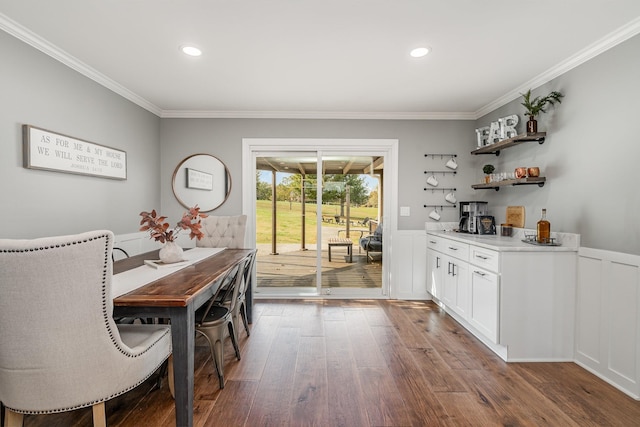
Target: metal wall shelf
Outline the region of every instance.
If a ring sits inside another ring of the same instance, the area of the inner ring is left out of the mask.
[[[500,187],[506,186],[527,185],[538,185],[539,187],[543,187],[546,181],[546,177],[536,177],[534,178],[530,178],[510,179],[497,182],[493,182],[484,184],[477,184],[470,186],[474,189],[494,189],[499,192]]]
[[[531,133],[518,135],[514,137],[481,147],[470,152],[474,155],[487,154],[494,154],[499,157],[501,150],[528,142],[538,142],[539,144],[543,144],[546,136],[546,132],[540,132],[536,133]]]

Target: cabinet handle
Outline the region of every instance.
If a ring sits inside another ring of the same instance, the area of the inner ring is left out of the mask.
[[[449,246],[449,249],[452,250],[457,251],[458,249],[459,248]]]
[[[438,243],[435,241],[431,241],[430,239],[429,243],[434,244]]]
[[[452,264],[452,276],[456,276],[455,270],[456,268],[456,264]]]
[[[485,256],[479,255],[476,254],[476,258],[481,258],[479,259],[485,260],[489,259],[489,258]]]
[[[452,263],[450,262],[448,262],[448,269],[447,274],[451,274],[451,269]]]
[[[480,275],[482,277],[483,277],[487,274],[479,271],[474,271],[474,273]]]
[[[440,258],[438,257],[436,257],[436,268],[440,268]]]

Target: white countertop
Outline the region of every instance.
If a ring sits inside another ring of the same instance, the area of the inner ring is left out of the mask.
[[[535,230],[519,229],[513,229],[513,237],[506,237],[498,235],[482,235],[461,233],[453,231],[426,229],[428,235],[444,237],[460,242],[471,244],[493,250],[500,251],[523,252],[574,252],[578,250],[580,237],[578,234],[564,233],[551,233],[551,237],[556,239],[560,246],[545,246],[526,243],[522,241],[525,237],[525,232],[535,234]]]

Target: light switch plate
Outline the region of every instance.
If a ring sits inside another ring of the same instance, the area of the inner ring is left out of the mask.
[[[410,207],[406,206],[402,206],[401,208],[400,206],[400,216],[410,216]]]

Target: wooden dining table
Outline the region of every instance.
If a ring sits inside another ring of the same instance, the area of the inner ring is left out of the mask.
[[[114,298],[114,317],[129,317],[170,319],[171,327],[174,375],[176,427],[193,427],[194,389],[195,315],[195,311],[212,297],[226,271],[239,263],[255,251],[255,249],[225,249],[220,252]],[[114,262],[113,271],[114,275],[142,266],[145,260],[158,259],[158,251],[153,251]],[[246,294],[247,318],[251,322],[252,301],[251,284],[248,284]]]

